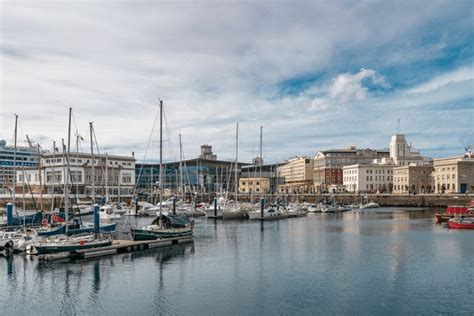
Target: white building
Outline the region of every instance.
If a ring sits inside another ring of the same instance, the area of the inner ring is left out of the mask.
[[[40,192],[52,194],[62,194],[65,181],[65,175],[69,174],[69,191],[74,195],[81,197],[91,197],[93,192],[92,181],[92,162],[91,155],[84,153],[71,153],[69,161],[69,172],[66,171],[66,159],[63,153],[56,152],[54,153],[46,153],[41,156],[40,168],[21,169],[17,170],[17,190],[27,187],[28,191]],[[104,196],[108,195],[110,199],[131,197],[135,186],[135,158],[132,156],[98,155],[94,155],[94,189],[96,196]]]
[[[416,164],[423,163],[425,160],[421,155],[419,151],[407,143],[405,135],[401,134],[396,134],[392,136],[389,148],[390,150],[390,157],[396,165],[403,166],[412,164]]]
[[[468,152],[465,156],[434,159],[434,168],[433,175],[435,186],[435,193],[470,193],[474,192],[474,157],[471,152]]]
[[[357,164],[343,167],[343,184],[346,191],[354,193],[387,192],[391,192],[393,187],[393,169],[395,165],[382,160],[378,163],[370,164]]]

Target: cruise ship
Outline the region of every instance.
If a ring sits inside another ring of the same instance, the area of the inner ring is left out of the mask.
[[[0,188],[5,188],[9,186],[13,182],[14,172],[14,146],[12,145],[7,146],[6,140],[0,140]],[[23,147],[17,146],[16,157],[16,165],[18,170],[24,167],[32,168],[38,166],[38,157],[37,150],[34,146],[28,147]]]

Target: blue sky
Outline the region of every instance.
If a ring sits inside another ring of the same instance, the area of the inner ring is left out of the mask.
[[[0,3],[1,25],[0,41],[1,88],[0,136],[8,141],[12,140],[14,112],[19,114],[21,125],[20,138],[27,134],[46,147],[66,136],[68,106],[74,109],[74,129],[86,137],[89,120],[94,122],[100,149],[116,154],[127,154],[134,151],[139,159],[156,159],[158,133],[154,133],[152,147],[145,157],[145,150],[160,97],[164,100],[166,115],[165,158],[169,160],[178,158],[178,133],[182,132],[185,157],[197,156],[201,144],[212,144],[219,159],[230,159],[234,156],[235,122],[240,124],[239,157],[248,161],[258,153],[259,126],[264,126],[264,157],[267,162],[281,161],[295,155],[313,155],[320,150],[351,146],[377,148],[387,147],[391,134],[396,133],[398,117],[401,131],[425,156],[438,157],[463,154],[465,144],[474,144],[474,66],[473,62],[474,10],[472,1],[324,1],[250,4],[246,2],[182,2],[114,1],[48,2],[4,1]],[[81,146],[86,151],[89,145],[85,141]]]

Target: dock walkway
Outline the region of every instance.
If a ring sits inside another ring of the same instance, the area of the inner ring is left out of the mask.
[[[71,252],[65,252],[39,255],[38,259],[47,261],[71,258],[69,259],[86,259],[117,254],[120,253],[125,253],[169,246],[177,244],[192,242],[194,238],[185,236],[187,237],[179,237],[144,241],[122,240],[114,240],[111,246],[96,248],[84,249]]]

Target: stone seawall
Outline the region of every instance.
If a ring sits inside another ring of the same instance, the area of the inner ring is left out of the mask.
[[[470,201],[474,201],[474,194],[465,195],[437,194],[412,195],[392,194],[365,194],[364,197],[365,202],[376,202],[383,206],[432,207],[445,207],[449,205],[468,205]],[[305,195],[294,195],[288,196],[288,200],[292,202],[305,202],[316,203],[326,201],[334,201],[339,204],[356,204],[361,202],[361,195],[347,194],[307,194]],[[264,197],[272,201],[275,201],[275,196],[267,196]],[[239,198],[239,200],[250,201],[249,197]],[[280,195],[279,197],[281,201],[285,200],[285,195]],[[255,197],[252,202],[256,202],[259,198]]]
[[[455,195],[449,194],[433,194],[413,195],[391,194],[365,194],[364,198],[366,202],[376,202],[383,206],[402,206],[425,207],[445,207],[449,205],[468,205],[470,201],[474,201],[474,194],[459,194]],[[300,195],[279,195],[280,201],[284,202],[286,198],[291,202],[305,202],[316,203],[326,201],[334,201],[339,204],[356,204],[361,202],[361,195],[349,194],[302,194]],[[36,197],[34,203],[32,198],[25,198],[25,208],[31,210],[39,207],[39,199]],[[257,203],[262,196],[252,196],[247,195],[239,195],[239,202],[252,202]],[[11,197],[0,197],[0,207],[4,208],[7,203],[11,201]],[[51,199],[45,199],[43,203],[45,210],[51,210]],[[204,195],[197,199],[206,202],[212,200],[211,195]],[[17,198],[16,203],[18,208],[23,208],[23,198]],[[275,201],[278,196],[272,195],[263,196],[270,201]],[[55,207],[60,205],[61,201],[59,198],[55,198]]]

